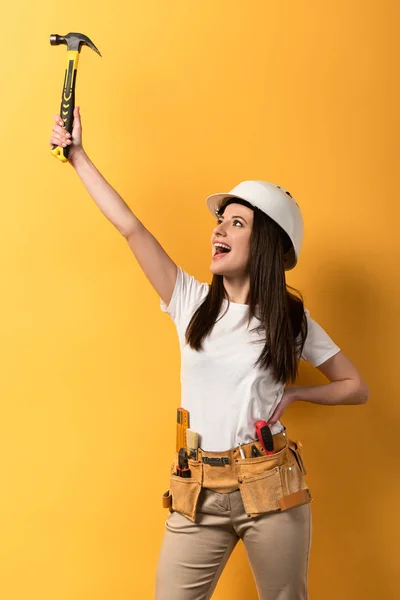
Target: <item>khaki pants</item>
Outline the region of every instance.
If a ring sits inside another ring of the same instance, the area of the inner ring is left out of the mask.
[[[170,488],[163,496],[163,505],[170,509],[158,564],[156,580],[156,600],[209,600],[226,563],[239,538],[243,540],[254,576],[260,600],[307,600],[308,561],[311,544],[311,495],[304,478],[306,471],[301,450],[302,444],[290,439],[286,430],[273,436],[275,454],[266,456],[260,442],[253,442],[224,452],[209,452],[199,449],[195,459],[189,459],[190,478],[175,476],[177,454],[171,467]],[[261,455],[253,458],[251,450],[255,445]],[[241,597],[246,598],[246,589]]]
[[[193,522],[178,512],[170,513],[166,522],[166,530],[159,557],[156,579],[156,600],[208,600],[212,595],[226,562],[239,539],[243,540],[255,580],[260,600],[307,600],[308,561],[311,544],[312,521],[310,503],[296,506],[284,511],[269,513],[253,519],[246,514],[239,489],[229,493],[219,493],[202,487],[197,506],[197,523]],[[246,598],[246,590],[242,589],[239,597]]]

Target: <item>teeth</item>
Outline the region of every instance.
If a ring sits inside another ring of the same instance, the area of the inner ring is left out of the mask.
[[[231,250],[231,248],[229,246],[222,243],[216,243],[215,242],[214,247],[218,247],[225,248],[229,250]]]

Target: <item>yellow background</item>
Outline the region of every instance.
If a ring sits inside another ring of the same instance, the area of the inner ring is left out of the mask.
[[[178,344],[173,323],[159,309],[159,301],[121,237],[95,206],[71,167],[56,160],[48,149],[53,115],[59,111],[67,48],[49,46],[49,34],[79,31],[89,36],[101,51],[103,59],[84,46],[80,56],[76,102],[81,106],[85,148],[93,161],[180,266],[203,281],[210,281],[210,236],[214,221],[204,205],[207,194],[228,190],[243,179],[265,179],[284,186],[296,197],[303,211],[307,232],[298,266],[286,279],[304,293],[306,307],[359,368],[370,386],[371,398],[366,406],[327,407],[302,402],[292,406],[282,418],[293,438],[303,441],[309,485],[313,493],[313,539],[310,566],[310,597],[317,600],[393,600],[398,597],[399,474],[398,465],[400,406],[396,382],[399,330],[399,167],[398,5],[397,1],[204,1],[32,2],[18,0],[3,7],[1,113],[2,117],[0,250],[1,266],[0,597],[5,600],[150,600],[167,511],[161,505],[175,440],[175,416],[180,394]],[[222,574],[214,599],[255,600],[257,595],[243,545],[239,544]],[[315,369],[303,364],[299,383],[315,385],[326,381]]]

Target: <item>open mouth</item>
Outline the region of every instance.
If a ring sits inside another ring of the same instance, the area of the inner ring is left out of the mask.
[[[214,244],[214,252],[213,259],[217,258],[219,259],[230,252],[231,250],[230,246],[226,244],[220,243],[218,242]]]

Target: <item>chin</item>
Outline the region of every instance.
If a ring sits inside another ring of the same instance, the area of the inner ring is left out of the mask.
[[[228,276],[233,274],[231,269],[227,268],[212,261],[210,265],[210,269],[211,273],[216,274],[214,275]]]
[[[212,263],[211,263],[209,268],[211,272],[211,273],[216,274],[221,274],[218,269],[215,269],[215,265]]]
[[[212,261],[210,265],[210,270],[213,274],[222,275],[224,274],[224,269],[219,268],[219,265]]]
[[[224,276],[228,278],[241,278],[246,277],[249,273],[248,268],[244,265],[224,265],[218,261],[213,261],[212,259],[209,269],[212,274]]]

